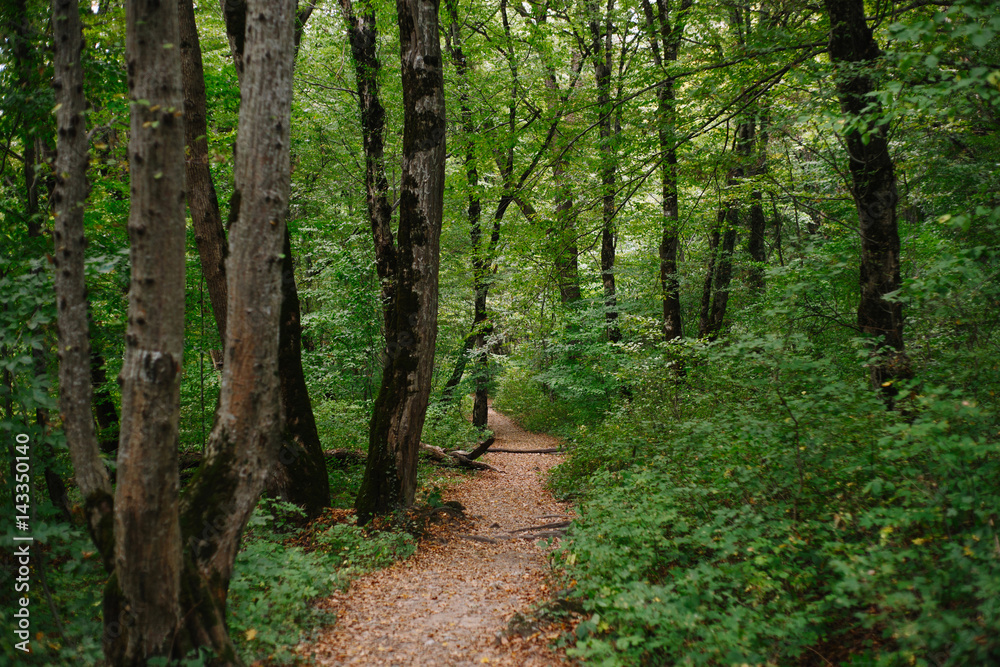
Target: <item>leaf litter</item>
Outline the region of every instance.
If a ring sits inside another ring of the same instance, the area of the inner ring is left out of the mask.
[[[487,453],[483,459],[506,474],[483,470],[472,477],[450,472],[464,481],[446,491],[447,501],[457,501],[466,510],[464,519],[442,513],[446,521],[428,526],[413,557],[356,579],[346,592],[333,595],[318,604],[336,615],[336,624],[321,631],[312,643],[300,645],[297,652],[321,665],[434,665],[438,666],[501,665],[544,667],[568,663],[563,651],[549,645],[570,628],[569,621],[533,620],[533,610],[550,597],[552,583],[547,558],[550,543],[573,515],[571,504],[556,501],[543,486],[548,470],[563,459],[555,454]],[[518,450],[558,447],[557,438],[525,431],[507,417],[490,409],[489,422],[499,448]]]

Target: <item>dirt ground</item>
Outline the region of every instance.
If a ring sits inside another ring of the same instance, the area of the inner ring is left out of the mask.
[[[553,531],[544,530],[510,532],[522,528],[562,522],[573,516],[570,504],[557,502],[543,487],[547,470],[561,460],[561,455],[488,453],[481,460],[504,472],[483,471],[444,492],[444,500],[461,502],[469,521],[450,521],[421,543],[414,557],[356,580],[347,592],[327,599],[323,604],[337,614],[337,623],[320,635],[314,643],[299,649],[322,665],[415,665],[460,666],[490,664],[540,667],[567,664],[564,654],[548,646],[560,633],[560,626],[527,627],[519,633],[507,632],[516,614],[529,615],[535,604],[549,594],[547,554],[543,541],[524,537]],[[512,449],[537,449],[557,446],[556,438],[527,432],[505,416],[490,409],[489,426],[497,437],[493,447]]]

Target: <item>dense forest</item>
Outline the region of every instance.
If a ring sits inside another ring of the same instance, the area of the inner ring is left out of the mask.
[[[1000,665],[1000,2],[739,0],[342,0],[0,1],[0,424],[8,461],[3,467],[2,656],[12,664],[200,665],[313,664],[296,646],[336,619],[312,603],[424,548],[429,514],[450,512],[449,489],[495,470],[493,407],[531,431],[559,436],[560,458],[543,482],[575,517],[548,543],[549,580],[534,615],[567,631],[550,635],[563,660],[602,665]]]

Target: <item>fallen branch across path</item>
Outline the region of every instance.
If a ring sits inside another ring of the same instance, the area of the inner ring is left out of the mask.
[[[449,463],[473,469],[482,470],[489,470],[502,473],[504,472],[487,464],[471,460],[464,452],[456,451],[447,452],[441,448],[423,443],[420,443],[420,449],[430,455],[432,459],[444,463]]]

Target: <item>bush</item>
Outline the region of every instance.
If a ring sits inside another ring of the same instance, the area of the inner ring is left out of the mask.
[[[985,664],[1000,659],[1000,567],[996,527],[1000,496],[995,484],[1000,468],[996,416],[951,391],[927,389],[907,399],[906,414],[886,412],[882,401],[859,382],[839,378],[835,361],[815,354],[802,339],[757,339],[709,351],[706,364],[689,373],[682,420],[628,420],[644,406],[624,405],[593,432],[578,433],[569,468],[554,479],[559,488],[586,491],[580,517],[557,556],[590,617],[578,627],[573,656],[600,664],[791,664],[817,652],[853,656],[857,664]]]

